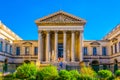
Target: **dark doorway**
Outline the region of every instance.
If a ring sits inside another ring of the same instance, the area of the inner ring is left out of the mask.
[[[114,63],[114,71],[115,73],[117,69],[118,71],[118,62],[115,58]]]
[[[99,71],[99,62],[97,60],[93,60],[95,61],[92,61],[91,65],[92,65],[93,70],[97,72]]]
[[[58,43],[58,58],[63,58],[63,43]]]

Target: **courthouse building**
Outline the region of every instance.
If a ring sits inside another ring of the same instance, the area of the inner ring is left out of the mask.
[[[109,67],[118,66],[120,61],[120,25],[118,25],[111,31],[101,40],[84,40],[84,30],[86,22],[84,19],[80,18],[65,12],[61,11],[55,13],[42,18],[36,20],[35,22],[38,28],[38,40],[24,40],[17,35],[13,32],[1,22],[0,25],[0,58],[1,64],[7,56],[8,59],[10,64],[17,64],[22,63],[26,60],[33,61],[35,62],[38,61],[42,64],[57,63],[61,60],[66,64],[79,64],[79,62],[83,61],[87,64],[89,63],[90,65],[94,64],[98,64],[101,66],[105,66]],[[93,35],[89,35],[87,36],[91,36]],[[31,34],[30,34],[31,36],[33,35]]]

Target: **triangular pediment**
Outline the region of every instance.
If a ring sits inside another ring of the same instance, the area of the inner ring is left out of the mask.
[[[32,45],[32,43],[30,42],[25,42],[21,44],[25,45]]]
[[[82,19],[67,13],[62,11],[58,11],[60,12],[57,12],[53,14],[47,16],[39,19],[35,21],[37,22],[35,23],[85,23],[86,21]]]
[[[92,41],[94,42],[90,43],[90,45],[100,45],[100,43],[96,41]]]

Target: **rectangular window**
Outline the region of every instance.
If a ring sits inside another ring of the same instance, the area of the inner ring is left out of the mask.
[[[16,47],[16,55],[20,55],[20,47]]]
[[[3,46],[3,42],[0,42],[0,52],[2,52]]]
[[[10,54],[12,54],[12,46],[10,44]]]
[[[111,54],[113,54],[113,46],[111,46]]]
[[[37,55],[38,53],[38,47],[34,47],[34,55]]]
[[[84,47],[83,50],[83,55],[85,55],[86,57],[87,53],[87,47]]]
[[[93,56],[96,56],[97,54],[97,48],[95,47],[93,47]]]
[[[25,47],[25,55],[29,55],[29,47]]]
[[[5,47],[5,51],[7,54],[8,50],[8,44],[6,44]]]
[[[120,41],[119,43],[119,53],[120,51]]]
[[[107,55],[107,52],[106,47],[102,47],[102,55],[105,56]]]
[[[117,44],[114,45],[115,51],[116,54],[117,52]]]

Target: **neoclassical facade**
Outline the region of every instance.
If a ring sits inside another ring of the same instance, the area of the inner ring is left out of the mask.
[[[86,22],[86,21],[82,19],[69,14],[61,11],[56,13],[55,13],[51,15],[47,16],[43,18],[41,18],[35,21],[38,27],[38,32],[39,36],[38,41],[38,57],[41,63],[42,62],[48,62],[52,61],[54,62],[58,62],[58,59],[61,58],[63,59],[63,62],[74,62],[79,61],[79,62],[83,61],[82,49],[83,45],[83,34],[84,26]]]
[[[65,12],[61,11],[55,13],[36,20],[35,22],[38,28],[38,40],[22,40],[22,38],[21,38],[13,32],[1,22],[0,25],[0,61],[3,62],[6,57],[9,58],[9,63],[13,63],[15,64],[22,63],[26,60],[37,62],[39,62],[42,64],[46,64],[57,63],[61,60],[66,64],[79,64],[79,62],[83,61],[87,64],[98,64],[101,66],[113,67],[117,64],[119,67],[120,59],[120,25],[118,25],[101,40],[84,40],[84,26],[86,23],[86,21],[84,19],[80,18],[77,17]]]

